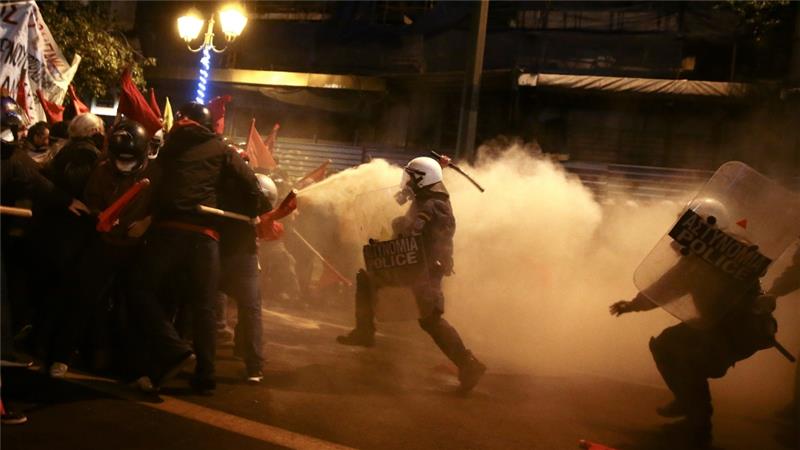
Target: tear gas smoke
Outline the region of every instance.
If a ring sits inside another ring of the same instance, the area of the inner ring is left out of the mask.
[[[532,371],[538,374],[559,375],[580,372],[663,386],[648,349],[648,339],[678,321],[662,309],[611,317],[607,307],[616,300],[632,298],[637,292],[631,278],[636,267],[676,219],[688,198],[644,204],[622,197],[607,197],[601,205],[577,177],[569,174],[558,165],[516,144],[504,149],[484,148],[479,162],[468,170],[487,190],[482,194],[457,173],[445,169],[445,179],[457,220],[455,243],[455,275],[445,280],[446,316],[457,328],[467,344],[496,371]],[[343,235],[344,252],[353,252],[353,260],[360,260],[361,247],[369,237],[387,239],[391,220],[404,211],[391,198],[399,186],[402,170],[380,159],[342,172],[303,192],[302,202],[330,207]],[[775,405],[790,398],[794,367],[773,350],[766,350],[739,364],[726,378],[711,385],[714,390],[753,392],[752,386],[758,386],[758,399]],[[790,350],[796,350],[800,337],[796,330],[798,308],[789,297],[780,300],[777,315],[781,328],[778,337]],[[770,273],[778,272],[783,264],[779,261]]]

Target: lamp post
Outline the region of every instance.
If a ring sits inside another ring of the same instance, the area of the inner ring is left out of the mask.
[[[198,74],[195,102],[205,104],[207,84],[211,70],[210,64],[212,51],[216,53],[225,52],[227,45],[220,48],[214,45],[214,29],[215,21],[213,13],[209,19],[202,43],[196,48],[192,48],[191,42],[199,36],[204,24],[201,14],[196,8],[192,8],[184,15],[177,19],[177,24],[180,37],[185,41],[189,50],[194,53],[201,52],[200,68]],[[226,4],[217,12],[221,28],[227,44],[231,42],[241,34],[247,22],[247,16],[243,8],[237,4]]]

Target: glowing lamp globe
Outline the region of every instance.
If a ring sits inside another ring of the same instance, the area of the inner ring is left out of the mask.
[[[240,35],[247,23],[247,15],[243,8],[237,4],[227,4],[218,13],[222,30],[227,40],[231,41]]]
[[[201,17],[199,11],[193,9],[177,19],[178,30],[181,38],[188,43],[198,37],[205,21]]]

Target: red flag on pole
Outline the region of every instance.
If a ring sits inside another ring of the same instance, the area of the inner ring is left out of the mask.
[[[275,145],[277,138],[277,134],[280,128],[280,123],[275,123],[270,133],[267,137],[265,143],[269,149],[270,153],[274,155]]]
[[[75,111],[75,115],[77,115],[90,112],[90,108],[84,103],[80,99],[76,93],[73,85],[69,85],[69,92]]]
[[[24,111],[26,116],[29,116],[29,110],[27,101],[27,97],[25,87],[27,76],[26,70],[22,69],[20,76],[17,86],[16,104]]]
[[[160,129],[162,128],[161,120],[151,108],[147,101],[135,85],[131,77],[131,72],[129,68],[124,70],[121,79],[121,90],[118,109],[118,114],[121,113],[127,117],[140,123],[148,132],[151,136]]]
[[[264,143],[255,126],[255,117],[252,120],[245,152],[249,158],[251,167],[256,168],[262,168],[273,169],[277,167],[277,164],[274,159],[269,147]]]
[[[156,99],[155,93],[153,88],[150,88],[150,92],[149,105],[152,111],[156,114],[159,119],[162,119],[163,117],[157,102]]]
[[[304,176],[295,184],[295,188],[299,190],[309,186],[317,182],[322,181],[326,177],[327,171],[329,165],[332,161],[329,159],[324,162],[317,168],[313,170]]]
[[[226,110],[226,104],[230,102],[233,98],[229,95],[224,96],[217,96],[208,103],[208,107],[211,114],[213,126],[213,131],[217,134],[222,134],[224,131],[224,122]]]
[[[52,124],[63,121],[63,115],[65,108],[64,106],[61,106],[47,100],[44,96],[42,90],[37,90],[36,94],[44,110],[47,117],[49,123]]]

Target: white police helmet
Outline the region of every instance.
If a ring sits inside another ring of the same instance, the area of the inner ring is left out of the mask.
[[[410,187],[416,190],[441,182],[443,178],[441,165],[435,159],[428,157],[418,157],[411,160],[405,167],[403,177],[401,183],[401,188]]]
[[[730,226],[730,216],[727,208],[719,201],[710,197],[704,197],[693,200],[689,205],[689,209],[693,211],[706,221],[710,225],[712,225],[721,230],[727,230]]]

